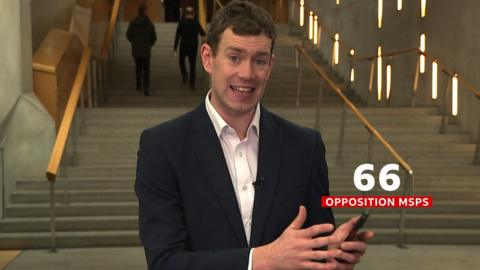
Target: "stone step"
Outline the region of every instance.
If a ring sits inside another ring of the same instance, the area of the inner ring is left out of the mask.
[[[60,203],[56,203],[56,213],[57,217],[79,217],[102,216],[138,216],[138,202],[108,202],[106,203],[71,203],[67,205]],[[425,215],[476,215],[480,214],[480,203],[478,200],[474,201],[450,201],[434,200],[434,204],[432,208],[425,208],[407,209],[406,212],[410,214]],[[46,203],[41,204],[9,204],[6,208],[7,218],[29,218],[42,217],[46,218],[50,217],[50,206]],[[358,215],[360,209],[352,208],[338,208],[334,210],[336,214],[354,215]],[[399,214],[401,209],[379,208],[373,212],[380,214]]]
[[[59,248],[86,247],[102,247],[125,246],[141,246],[137,230],[128,230],[126,231],[98,231],[76,232],[60,232],[56,234],[56,246]],[[50,247],[50,234],[45,232],[43,233],[0,233],[0,249],[22,249],[45,248]]]
[[[56,228],[57,232],[88,231],[107,231],[138,230],[138,217],[134,215],[129,216],[73,217],[60,217],[56,219]],[[430,228],[441,229],[478,229],[478,225],[480,221],[480,215],[428,215],[406,214],[405,228],[409,230],[414,229]],[[9,218],[4,220],[0,221],[0,230],[5,233],[50,232],[50,218]],[[375,214],[370,217],[364,228],[366,229],[373,228],[377,229],[382,228],[394,228],[399,225],[399,214]],[[336,214],[335,217],[336,224],[341,224],[349,220],[354,215],[344,214]]]
[[[133,189],[120,189],[101,190],[69,190],[68,192],[57,190],[55,197],[57,203],[67,202],[70,203],[90,203],[121,202],[136,202],[137,200]],[[446,188],[432,187],[425,188],[415,187],[415,194],[432,196],[436,200],[480,200],[480,195],[477,191],[470,188],[462,188],[451,186]],[[11,194],[11,199],[13,203],[22,204],[26,204],[49,203],[49,192],[45,191],[16,191]],[[362,193],[356,190],[353,184],[349,187],[336,188],[333,184],[330,189],[331,195],[339,196],[350,195],[361,195]],[[378,187],[368,193],[370,194],[379,195],[386,195],[403,194],[403,189],[401,186],[397,192],[385,192]]]
[[[69,190],[89,190],[94,189],[98,190],[125,189],[133,190],[134,187],[135,177],[106,177],[102,178],[98,177],[81,177],[69,178],[67,180],[61,176],[57,178],[55,185],[56,190],[60,191],[64,190],[67,185]],[[446,176],[432,177],[422,176],[424,177],[418,177],[415,182],[415,187],[423,188],[436,187],[442,188],[447,187],[480,187],[480,182],[476,179],[466,176],[460,176],[450,177]],[[47,191],[49,187],[46,178],[26,178],[16,181],[16,191]],[[331,181],[330,185],[332,188],[337,187],[345,188],[353,186],[352,177],[337,177],[334,173],[330,172],[330,177]]]

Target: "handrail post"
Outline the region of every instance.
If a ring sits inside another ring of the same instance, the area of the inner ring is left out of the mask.
[[[404,244],[404,233],[406,218],[406,209],[404,206],[401,210],[400,220],[399,227],[399,231],[397,241],[397,247],[402,248],[407,248]],[[414,180],[414,176],[412,171],[407,172],[406,170],[405,173],[406,177],[407,175],[407,180],[404,187],[404,196],[408,194],[408,195],[412,195],[413,193]]]
[[[93,89],[92,74],[93,68],[92,70],[94,60],[92,58],[89,62],[88,66],[87,77],[87,102],[86,100],[88,108],[89,107],[93,107]]]
[[[473,160],[473,164],[475,165],[479,165],[480,163],[480,118],[479,121],[477,139],[477,143],[475,152]]]
[[[80,102],[81,100],[80,109],[80,123],[79,134],[83,135],[84,133],[85,135],[85,119],[84,115],[85,111],[85,91],[86,90],[82,90],[80,94]],[[89,74],[87,71],[87,81],[85,86],[84,84],[84,89],[86,88],[87,90],[87,92],[89,92],[90,84],[89,86],[90,80]]]
[[[367,153],[367,161],[368,163],[372,163],[373,157],[373,136],[372,132],[369,132],[368,148]]]
[[[302,58],[298,57],[298,74],[297,89],[296,104],[296,108],[298,108],[300,104],[300,98],[302,83],[302,75],[303,75],[301,59]]]
[[[0,143],[0,155],[1,159],[2,179],[2,219],[5,219],[6,217],[6,194],[5,175],[5,167],[4,152],[4,148],[5,136],[2,141]]]
[[[337,159],[336,161],[338,165],[343,165],[343,150],[344,134],[346,118],[346,107],[345,102],[342,107],[342,112],[340,129],[339,146],[337,155]]]
[[[91,64],[92,66],[92,86],[93,105],[94,107],[98,107],[99,105],[99,96],[98,89],[99,91],[98,85],[98,81],[97,74],[98,76],[97,69],[97,60],[93,60]]]
[[[411,107],[415,107],[415,99],[418,88],[419,77],[420,73],[420,54],[419,57],[417,59],[416,67],[414,75],[413,85],[413,89],[411,103]]]
[[[318,91],[317,104],[316,108],[315,125],[315,129],[320,130],[320,110],[323,97],[323,94],[324,82],[321,78]]]
[[[50,204],[50,244],[51,244],[50,248],[50,252],[57,252],[56,245],[56,215],[55,210],[56,212],[55,205],[55,180],[50,180],[49,183]]]
[[[369,82],[368,91],[368,95],[366,104],[367,106],[368,107],[373,89],[373,84],[375,68],[375,60],[372,59],[370,62]]]
[[[448,117],[448,101],[450,90],[451,84],[451,80],[449,77],[447,80],[447,84],[445,88],[443,104],[442,115],[440,131],[441,134],[445,134],[446,133]]]

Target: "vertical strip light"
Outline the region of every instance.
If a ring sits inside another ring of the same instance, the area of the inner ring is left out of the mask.
[[[302,28],[304,25],[304,0],[300,0],[300,15],[299,13],[300,17],[299,17],[300,19],[299,24]]]
[[[386,97],[388,101],[390,99],[391,87],[391,76],[392,78],[391,70],[391,66],[389,63],[386,68]]]
[[[351,61],[350,78],[350,82],[354,82],[355,80],[355,71],[353,65],[353,58],[355,54],[354,48],[350,50]]]
[[[339,62],[339,34],[337,33],[335,34],[334,49],[334,63],[336,66]]]
[[[427,17],[426,16],[426,0],[421,0],[421,18]]]
[[[401,0],[397,0],[397,11],[401,11],[403,7],[403,1]]]
[[[432,64],[432,99],[435,100],[438,98],[438,65],[436,60],[434,60]]]
[[[320,46],[322,31],[321,25],[318,25],[318,37],[317,46],[320,47]]]
[[[381,46],[378,46],[377,53],[378,54],[377,61],[377,100],[380,101],[381,101],[382,97],[382,50]]]
[[[420,72],[422,75],[425,71],[425,55],[422,53],[425,53],[426,48],[425,41],[425,34],[421,34],[420,39],[420,52],[421,50],[420,59]]]
[[[309,40],[312,40],[313,38],[313,13],[314,12],[310,11],[309,16]]]
[[[315,15],[314,18],[314,29],[313,27],[314,35],[313,40],[315,45],[318,45],[318,16]]]
[[[458,114],[458,74],[455,73],[452,79],[452,116],[457,116]]]
[[[378,29],[381,29],[382,28],[383,12],[383,0],[378,0]]]

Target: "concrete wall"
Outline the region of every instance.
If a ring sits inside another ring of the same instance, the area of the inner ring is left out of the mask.
[[[31,0],[31,8],[32,12],[31,16],[32,34],[33,32],[32,41],[32,48],[34,52],[37,49],[51,28],[57,28],[68,31],[73,5],[77,0]]]
[[[377,27],[377,0],[342,1],[338,7],[333,0],[306,0],[306,7],[319,15],[319,21],[324,27],[321,44],[319,51],[331,61],[333,33],[340,32],[340,41],[342,54],[337,69],[343,74],[344,78],[348,78],[349,62],[346,54],[350,48],[354,48],[357,56],[369,56],[377,54],[377,45],[382,44],[383,52],[390,52],[407,48],[419,47],[419,37],[421,33],[426,33],[426,49],[428,54],[434,56],[476,87],[480,88],[480,77],[477,72],[480,68],[480,63],[477,56],[480,50],[480,33],[475,29],[480,23],[480,17],[475,13],[480,7],[480,2],[476,0],[453,1],[443,0],[427,1],[427,18],[420,19],[420,1],[403,1],[403,11],[396,11],[396,1],[384,1],[383,26],[380,31]],[[369,102],[370,106],[409,106],[411,102],[414,72],[417,59],[414,53],[383,60],[384,68],[387,61],[392,63],[393,72],[392,95],[390,102],[377,102],[374,97],[370,97]],[[477,137],[480,114],[480,100],[474,99],[464,86],[460,85],[460,108],[459,117],[454,120],[459,122],[465,130],[473,134],[472,139]],[[431,100],[431,65],[428,63],[426,73],[420,76],[419,90],[416,94],[415,101],[416,106],[438,106],[443,103],[443,94],[447,80],[445,76],[439,78],[439,91],[440,98],[436,101]],[[365,62],[356,64],[356,81],[353,85],[357,94],[361,95],[364,99],[368,98],[368,84],[369,64]],[[327,37],[326,29],[331,34]],[[376,91],[376,81],[373,87]]]
[[[5,145],[5,167],[1,168],[5,176],[6,195],[10,193],[15,187],[15,179],[26,176],[44,176],[55,133],[53,121],[33,93],[32,78],[32,47],[30,12],[30,0],[1,0],[0,5],[0,32],[3,36],[0,40],[0,64],[0,138],[7,134]],[[9,202],[9,195],[5,200]]]

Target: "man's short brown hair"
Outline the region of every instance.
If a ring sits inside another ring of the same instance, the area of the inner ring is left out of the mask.
[[[212,19],[206,36],[207,38],[207,44],[213,49],[213,55],[216,55],[221,36],[226,29],[231,28],[234,34],[242,36],[243,35],[264,35],[272,40],[271,52],[272,52],[276,38],[276,29],[273,19],[267,11],[251,2],[236,0],[234,0],[217,12]]]

